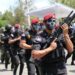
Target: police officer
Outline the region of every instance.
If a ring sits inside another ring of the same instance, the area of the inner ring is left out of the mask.
[[[20,25],[18,24],[16,24],[12,33],[11,32],[11,36],[9,40],[9,44],[11,44],[12,45],[13,57],[12,65],[14,65],[13,75],[16,75],[17,70],[20,63],[20,68],[19,75],[22,75],[23,70],[24,66],[24,62],[23,57],[22,50],[19,46],[21,35],[22,33],[20,29]]]
[[[36,16],[35,18],[31,20],[31,29],[23,34],[21,38],[21,41],[20,46],[25,49],[26,52],[25,53],[26,62],[28,71],[28,75],[35,75],[35,65],[32,59],[31,58],[32,44],[33,40],[31,39],[34,39],[36,35],[36,33],[37,35],[40,30],[41,26],[39,23],[39,20]],[[39,75],[38,72],[38,70],[36,68],[37,75]]]
[[[74,47],[74,51],[71,53],[72,57],[71,65],[75,65],[74,60],[75,62],[75,34],[74,32],[72,40]]]
[[[2,39],[4,35],[4,31],[3,29],[0,35],[0,43],[1,55],[1,63],[5,62],[4,61],[4,49],[3,48],[4,42],[2,40],[4,39]]]
[[[4,54],[3,54],[5,61],[5,66],[6,70],[8,67],[10,56],[10,47],[9,43],[8,43],[11,32],[11,28],[12,26],[8,24],[8,25],[5,26],[5,32],[4,30],[2,38],[4,51],[3,50]]]
[[[74,65],[75,55],[75,28],[74,24],[70,27],[69,28],[69,35],[71,39],[74,46],[74,49],[72,53],[68,53],[66,56],[66,63],[69,57],[70,59],[71,55],[72,57],[71,65]]]
[[[35,40],[38,41],[40,40],[40,44],[39,48],[40,47],[40,51],[38,47],[37,50],[36,48],[33,50],[32,51],[32,55],[35,60],[39,60],[40,62],[40,66],[41,70],[40,68],[41,73],[39,74],[44,75],[67,75],[65,63],[65,59],[64,48],[66,48],[69,53],[73,52],[73,45],[68,34],[68,26],[69,25],[65,24],[62,26],[61,27],[63,31],[63,36],[64,36],[63,40],[58,39],[60,38],[54,39],[54,41],[50,44],[48,44],[47,48],[43,49],[44,44],[46,43],[48,42],[46,42],[48,38],[49,38],[51,34],[54,30],[53,29],[55,25],[55,23],[54,14],[51,13],[47,15],[44,17],[44,22],[46,27],[45,31],[42,31],[44,32],[40,35],[41,39],[40,39],[39,38]],[[37,47],[39,45],[36,46],[35,47]]]

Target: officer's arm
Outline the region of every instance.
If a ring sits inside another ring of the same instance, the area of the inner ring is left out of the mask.
[[[13,38],[15,39],[9,38],[9,39],[8,43],[11,44],[19,40],[20,40],[21,37],[17,37],[19,38]]]
[[[34,59],[39,59],[43,57],[49,53],[56,49],[57,45],[55,41],[53,41],[48,48],[41,50],[34,50],[32,51],[32,55]]]
[[[68,26],[69,25],[65,24],[61,27],[63,30],[64,37],[66,48],[70,54],[71,53],[73,52],[73,44],[69,36],[68,31]]]
[[[20,47],[26,49],[32,49],[32,46],[25,43],[27,42],[24,40],[20,40]]]
[[[70,39],[69,35],[67,34],[68,35],[64,35],[65,45],[66,43],[66,48],[70,54],[71,53],[73,52],[73,44],[71,40]]]

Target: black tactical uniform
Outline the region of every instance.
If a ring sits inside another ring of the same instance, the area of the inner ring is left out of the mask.
[[[3,46],[3,51],[4,49],[3,53],[3,57],[5,61],[5,67],[7,70],[8,66],[10,57],[10,44],[9,46],[8,41],[10,36],[10,32],[6,31],[4,31],[2,38],[3,43],[4,41]]]
[[[20,68],[19,75],[22,75],[23,70],[24,66],[24,62],[23,57],[24,52],[22,50],[19,46],[20,40],[18,40],[16,41],[12,44],[12,49],[14,57],[13,56],[12,66],[14,66],[14,70],[13,73],[14,71],[13,75],[16,75],[17,70],[20,63]],[[20,37],[22,33],[21,30],[17,29],[19,30],[15,30],[11,35],[11,38],[12,40],[19,37],[19,35]]]
[[[28,75],[35,75],[35,66],[32,60],[30,60],[31,58],[31,53],[32,49],[25,49],[25,59],[28,71]],[[27,31],[23,34],[22,35],[21,40],[25,40],[26,42],[26,44],[31,45],[32,45],[32,39],[31,41],[32,37],[34,37],[36,33],[36,32],[31,31],[33,30],[29,30]]]
[[[40,74],[41,75],[66,75],[67,71],[66,73],[65,60],[65,54],[64,49],[65,45],[63,40],[60,40],[60,38],[55,42],[57,42],[57,46],[56,50],[53,51],[48,54],[41,59],[39,60],[35,60],[35,63],[39,66],[37,66],[39,70]],[[34,50],[39,50],[43,49],[43,46],[47,43],[47,39],[51,36],[49,35],[48,34],[45,30],[44,32],[39,35],[35,35],[37,36],[33,39],[33,45],[34,49],[33,47]]]
[[[68,59],[70,57],[71,57],[72,54],[72,58],[71,65],[74,65],[75,55],[75,30],[74,29],[70,27],[69,30],[69,35],[74,46],[74,51],[72,53],[68,53],[66,57],[66,63]]]

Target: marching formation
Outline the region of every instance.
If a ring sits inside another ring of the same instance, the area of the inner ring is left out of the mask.
[[[55,14],[51,13],[48,14],[43,17],[42,23],[37,16],[31,20],[31,24],[30,28],[25,30],[21,28],[21,25],[17,24],[13,25],[15,26],[9,25],[9,24],[5,26],[5,31],[2,31],[0,35],[0,39],[1,53],[1,63],[5,63],[5,69],[9,69],[8,68],[9,63],[11,63],[11,70],[13,71],[13,75],[17,75],[17,69],[20,64],[19,75],[22,75],[23,71],[25,71],[24,68],[24,63],[26,63],[28,72],[28,75],[67,75],[66,63],[68,58],[73,54],[72,59],[71,65],[74,65],[75,55],[75,46],[74,48],[75,40],[75,26],[73,22],[72,25],[68,26],[67,22],[62,25],[60,25],[61,23],[58,24],[57,21]],[[61,35],[60,33],[59,37],[53,38],[53,36],[58,35],[58,33],[54,33],[60,28],[62,30]],[[65,56],[65,50],[68,52],[67,56]]]

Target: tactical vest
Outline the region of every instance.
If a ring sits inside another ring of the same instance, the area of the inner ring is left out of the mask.
[[[41,63],[51,63],[63,60],[65,59],[65,54],[63,45],[61,41],[60,40],[59,38],[56,42],[57,42],[57,48],[53,51],[49,53],[40,60]],[[39,50],[40,48],[40,50],[44,48],[42,47],[47,43],[47,39],[51,36],[47,36],[49,35],[45,32],[43,33],[41,34],[43,35],[36,35],[34,39],[33,40],[33,45],[34,43],[33,47],[35,50]],[[49,45],[50,45],[50,44],[49,43]]]

